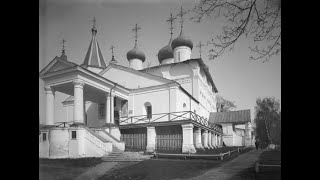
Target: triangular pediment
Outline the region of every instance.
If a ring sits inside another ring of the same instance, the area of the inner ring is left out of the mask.
[[[46,74],[64,69],[66,69],[72,67],[77,66],[77,64],[67,61],[58,57],[56,57],[40,72],[40,76]]]
[[[100,72],[99,75],[119,84],[129,89],[136,89],[148,87],[161,85],[176,82],[168,79],[143,72],[138,71],[130,68],[114,64],[110,64],[107,68]]]

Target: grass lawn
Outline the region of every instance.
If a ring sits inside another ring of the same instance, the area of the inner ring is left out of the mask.
[[[229,180],[235,180],[241,178],[241,179],[254,180],[280,180],[281,178],[281,168],[277,167],[259,167],[260,171],[259,173],[255,173],[254,167],[251,167],[241,172]],[[264,164],[273,165],[280,164],[281,158],[281,151],[279,150],[269,150],[262,153],[259,158],[259,162],[260,164]]]
[[[179,178],[189,178],[197,176],[213,168],[219,167],[222,163],[233,159],[238,156],[238,155],[249,151],[249,149],[240,153],[236,152],[229,156],[225,156],[224,160],[192,160],[170,159],[153,159],[140,162],[136,163],[129,162],[121,163],[116,167],[107,172],[104,176],[100,177],[99,180],[110,180],[108,179],[117,180],[128,180],[126,179],[135,180],[145,179],[143,180],[151,179],[160,180]]]
[[[101,160],[97,158],[86,158],[84,159],[39,159],[39,180],[52,180],[65,179],[63,180],[73,179],[84,172],[89,168],[94,166],[101,162]]]
[[[105,175],[99,178],[99,180],[104,180],[108,179],[117,180],[125,180],[129,179],[133,180],[148,179],[155,179],[153,180],[162,179],[186,178],[197,176],[210,169],[218,166],[222,163],[218,161],[208,161],[186,160],[171,160],[165,159],[167,160],[149,160],[143,161],[136,163],[121,163],[123,167],[119,167],[113,170],[108,171]]]

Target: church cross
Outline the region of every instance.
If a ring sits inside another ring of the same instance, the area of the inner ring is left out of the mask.
[[[136,27],[131,30],[134,32],[135,32],[135,48],[137,46],[138,32],[139,29],[140,31],[141,27],[136,24],[135,26]]]
[[[182,31],[184,19],[183,20],[183,15],[187,13],[186,11],[183,11],[183,7],[181,6],[180,12],[176,15],[179,16],[180,16],[181,30]]]
[[[112,44],[110,49],[112,50],[112,57],[114,57],[114,53],[113,49],[115,48]]]
[[[201,40],[198,45],[195,47],[199,47],[199,51],[200,57],[201,59],[201,51],[202,53],[201,48],[202,47],[206,45],[202,44],[201,45]]]
[[[66,41],[63,37],[61,44],[62,42],[62,54],[65,54],[65,48],[64,44]]]
[[[92,21],[93,21],[93,28],[95,28],[96,24],[96,18],[94,17]]]
[[[169,27],[171,36],[171,39],[173,34],[172,30],[174,29],[173,24],[173,23],[176,18],[177,17],[173,17],[171,12],[169,19],[168,19],[165,21],[170,22],[170,29]]]

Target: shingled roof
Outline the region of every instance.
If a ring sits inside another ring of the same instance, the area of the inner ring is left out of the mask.
[[[250,111],[250,109],[246,109],[246,110],[233,111],[225,112],[211,112],[209,118],[209,122],[217,124],[222,123],[233,123],[238,124],[242,123],[251,122]]]
[[[97,30],[94,28],[92,28],[92,38],[90,43],[89,48],[85,57],[85,61],[84,59],[83,65],[90,66],[105,68],[107,67],[102,54],[97,40],[96,37]]]

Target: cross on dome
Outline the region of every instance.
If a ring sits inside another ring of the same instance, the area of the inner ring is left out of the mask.
[[[140,25],[139,27],[137,23],[135,26],[136,27],[131,30],[134,32],[135,32],[135,48],[137,45],[138,33],[139,32],[137,31],[141,29]]]
[[[61,44],[62,42],[62,54],[65,54],[65,48],[64,44],[66,41],[63,37]]]
[[[180,17],[181,31],[182,31],[184,21],[183,16],[183,15],[187,13],[187,11],[184,11],[182,6],[181,5],[180,12],[176,15]]]
[[[171,36],[170,40],[171,38],[172,40],[173,31],[172,33],[173,28],[174,30],[173,23],[176,19],[178,17],[173,17],[172,13],[170,13],[170,15],[169,19],[165,20],[168,22],[170,22],[170,29],[169,27]]]
[[[97,32],[96,25],[96,19],[94,16],[92,22],[93,20],[93,28],[91,29],[93,37],[94,36],[95,36]]]
[[[112,44],[110,48],[112,52],[112,58],[110,62],[111,63],[117,63],[117,62],[114,58],[114,48],[115,48]]]
[[[202,50],[201,52],[201,47],[206,46],[200,42],[202,41],[199,41],[199,44],[195,47],[199,47],[199,51],[200,57],[201,59],[201,54]]]

